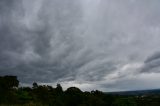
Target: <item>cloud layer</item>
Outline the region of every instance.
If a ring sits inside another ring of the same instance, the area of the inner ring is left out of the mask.
[[[104,91],[119,90],[145,89],[154,88],[158,88],[158,80],[160,80],[159,66],[160,64],[160,41],[159,43],[160,37],[160,15],[159,7],[160,1],[158,0],[151,1],[147,0],[125,0],[121,1],[115,0],[54,0],[11,0],[1,0],[0,3],[0,75],[17,75],[23,84],[29,84],[34,81],[41,83],[53,84],[60,83],[65,87],[72,86],[77,86],[85,90],[99,89]]]

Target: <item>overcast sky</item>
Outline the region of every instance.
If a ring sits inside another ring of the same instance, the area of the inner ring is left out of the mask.
[[[80,88],[83,90],[92,90],[96,89],[104,91],[132,90],[139,89],[143,89],[160,88],[160,11],[160,0],[0,0],[0,75],[16,75],[22,84],[32,84],[33,81],[43,84],[55,85],[57,83],[61,83],[64,88],[75,86]]]

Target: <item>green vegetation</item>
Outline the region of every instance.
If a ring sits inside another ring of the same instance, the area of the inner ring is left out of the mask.
[[[107,94],[97,90],[96,91],[86,92],[81,91],[79,88],[75,87],[71,87],[64,91],[60,84],[57,84],[56,88],[51,87],[53,86],[43,85],[39,85],[35,82],[33,83],[33,87],[18,87],[19,83],[16,76],[2,76],[4,77],[0,77],[0,106],[160,106],[160,95],[148,95],[142,96],[130,95],[125,96],[112,94]]]

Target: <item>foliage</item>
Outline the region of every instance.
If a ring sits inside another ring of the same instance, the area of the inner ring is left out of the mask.
[[[79,89],[80,88],[75,87],[71,87],[64,91],[62,87],[59,83],[54,89],[52,86],[44,85],[39,85],[35,82],[33,83],[33,87],[18,87],[19,81],[18,81],[16,76],[2,76],[4,77],[0,77],[0,106],[160,106],[160,95],[155,95],[149,96],[151,95],[139,96],[132,95],[130,96],[126,96],[110,94],[106,94],[102,92],[97,90],[89,92],[84,92]]]

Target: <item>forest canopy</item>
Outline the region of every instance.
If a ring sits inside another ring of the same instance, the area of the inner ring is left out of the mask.
[[[125,96],[124,95],[108,94],[98,90],[87,92],[89,91],[81,91],[79,88],[75,87],[70,87],[67,89],[65,91],[59,83],[55,88],[51,86],[47,85],[39,85],[35,82],[33,82],[33,86],[31,87],[19,87],[19,81],[18,81],[16,76],[0,76],[0,106],[10,106],[8,105],[17,106],[66,106],[158,106],[160,103],[159,98],[160,100],[160,96],[158,94],[156,97],[154,96],[145,96],[147,97],[129,95]]]

